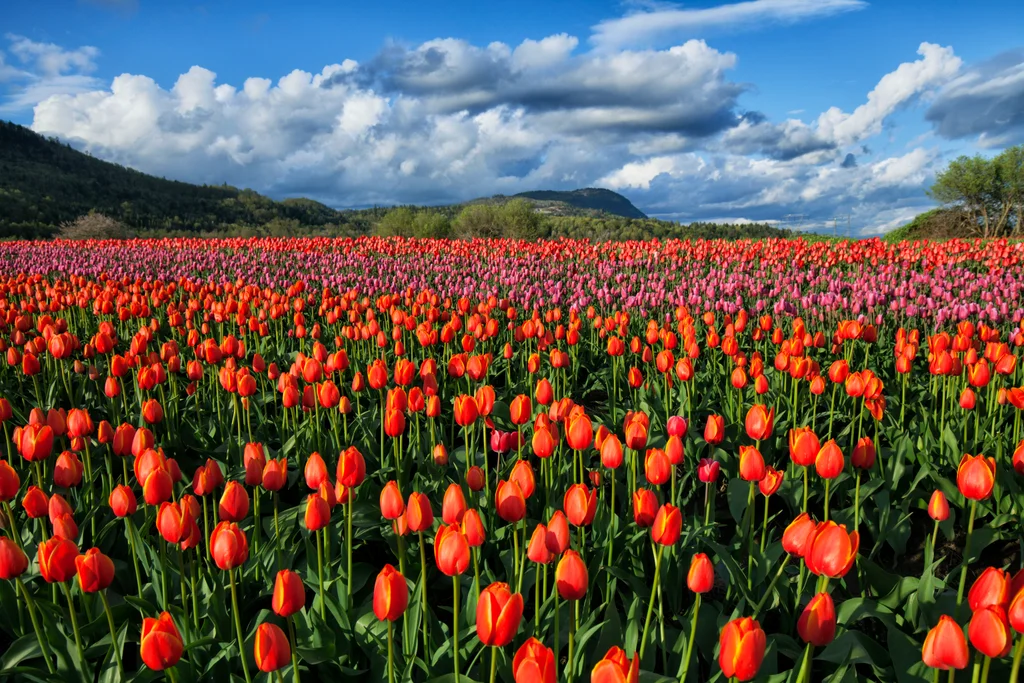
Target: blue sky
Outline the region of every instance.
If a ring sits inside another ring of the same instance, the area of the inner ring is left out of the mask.
[[[991,153],[1024,140],[1024,38],[1024,4],[992,0],[978,3],[845,0],[750,0],[732,3],[596,2],[272,2],[116,0],[65,0],[7,6],[0,30],[0,116],[65,139],[93,154],[167,177],[249,186],[277,197],[310,196],[337,207],[401,203],[446,203],[494,193],[598,185],[618,190],[651,215],[682,221],[718,219],[772,220],[803,213],[806,227],[820,227],[832,215],[850,214],[854,231],[866,235],[893,228],[930,205],[924,190],[945,161],[959,153]]]

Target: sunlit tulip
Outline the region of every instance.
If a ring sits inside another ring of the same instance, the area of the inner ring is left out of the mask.
[[[1006,612],[1002,606],[993,605],[978,609],[974,612],[968,627],[968,635],[970,644],[982,654],[991,658],[1002,658],[1009,652],[1013,639],[1007,619]]]
[[[830,578],[842,578],[850,569],[856,559],[859,548],[859,535],[857,531],[848,534],[845,526],[830,521],[819,524],[812,541],[804,556],[806,566],[812,574],[826,576]]]
[[[254,659],[260,671],[270,673],[278,670],[288,665],[291,660],[291,651],[288,639],[280,627],[268,622],[258,625],[254,640]]]
[[[374,588],[373,601],[373,610],[376,617],[382,621],[395,621],[404,614],[409,600],[408,587],[404,576],[400,573],[390,564],[386,564],[377,576]]]
[[[588,576],[587,567],[576,551],[566,550],[557,565],[555,575],[556,587],[561,598],[565,600],[580,600],[585,596],[588,586]]]
[[[494,583],[481,591],[476,611],[477,635],[483,645],[487,646],[502,647],[510,643],[517,633],[523,612],[523,595],[511,593],[507,583]]]
[[[962,495],[969,500],[979,501],[987,499],[992,491],[995,479],[996,464],[994,458],[986,458],[981,455],[973,456],[965,454],[961,460],[957,472],[957,486]]]
[[[696,553],[693,557],[687,575],[687,586],[693,593],[702,594],[709,592],[714,586],[714,567],[707,555],[703,553]]]
[[[531,637],[520,646],[513,659],[512,670],[515,683],[557,683],[555,656],[551,648],[545,646],[539,640]]]
[[[140,640],[140,656],[148,668],[155,671],[161,671],[176,665],[183,654],[183,640],[169,613],[164,612],[156,619],[147,617],[143,621],[142,632]]]
[[[624,650],[617,646],[613,646],[595,666],[592,670],[590,679],[591,683],[639,683],[639,671],[640,657],[636,654],[631,660]]]
[[[756,620],[749,617],[733,619],[721,631],[719,641],[719,664],[725,678],[734,677],[742,682],[751,680],[757,675],[763,659],[766,645],[766,636]]]
[[[834,603],[829,593],[823,592],[815,595],[805,607],[797,622],[797,630],[800,637],[804,642],[819,647],[823,647],[831,643],[835,636],[836,624],[836,615]]]
[[[449,576],[459,575],[466,571],[470,560],[470,549],[466,538],[459,525],[442,525],[439,528],[435,537],[434,546],[435,561],[438,568],[442,573]]]
[[[235,523],[227,522],[220,522],[211,534],[209,545],[211,555],[218,568],[227,571],[242,565],[248,559],[249,547],[248,540],[245,534]]]

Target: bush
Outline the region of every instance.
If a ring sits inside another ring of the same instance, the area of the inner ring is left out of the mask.
[[[124,239],[128,237],[127,228],[120,222],[101,213],[91,212],[73,221],[62,223],[58,235],[61,239],[76,240],[101,239]]]

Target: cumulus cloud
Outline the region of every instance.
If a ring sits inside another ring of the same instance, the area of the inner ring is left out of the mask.
[[[951,92],[961,66],[951,48],[922,43],[918,57],[885,74],[851,114],[833,107],[816,118],[774,121],[739,106],[748,86],[729,79],[738,57],[695,39],[661,49],[582,49],[576,37],[558,34],[512,46],[500,42],[481,46],[455,38],[441,38],[413,46],[387,44],[376,57],[361,63],[346,59],[313,72],[296,70],[274,79],[255,75],[239,83],[222,83],[214,72],[197,64],[168,85],[144,75],[124,73],[106,83],[57,89],[35,103],[33,129],[60,137],[97,156],[161,175],[190,181],[248,186],[275,196],[308,196],[339,207],[377,204],[453,202],[497,193],[602,186],[622,191],[646,212],[667,218],[700,221],[723,216],[777,222],[789,214],[805,214],[819,222],[838,213],[852,213],[854,224],[872,229],[928,202],[922,188],[940,161],[935,151],[917,148],[894,158],[875,158],[865,144],[895,112],[936,91]],[[40,84],[62,78],[91,78],[98,52],[83,48],[73,51],[35,44],[6,52],[0,74],[25,71]]]
[[[57,94],[86,91],[103,86],[100,82],[90,75],[96,68],[96,60],[101,52],[91,45],[69,50],[52,43],[37,42],[20,35],[9,33],[5,35],[7,42],[6,51],[10,57],[0,51],[0,82],[8,85],[8,98],[0,107],[0,111],[20,111]]]
[[[603,49],[613,49],[628,45],[647,44],[661,40],[692,36],[711,30],[725,28],[733,31],[775,24],[787,24],[866,8],[868,3],[861,0],[748,0],[748,1],[700,9],[685,9],[672,5],[659,5],[619,18],[602,21],[593,27],[592,43]]]
[[[926,115],[938,134],[949,139],[976,137],[982,146],[995,147],[1015,144],[1024,141],[1024,49],[1002,54],[989,61],[966,70],[940,91]]]
[[[854,143],[880,132],[884,120],[915,97],[948,81],[958,73],[962,63],[961,59],[955,55],[952,48],[924,42],[918,47],[919,60],[902,64],[895,70],[885,75],[868,95],[867,102],[848,114],[833,106],[820,115],[817,122],[819,131],[826,137],[844,145]]]

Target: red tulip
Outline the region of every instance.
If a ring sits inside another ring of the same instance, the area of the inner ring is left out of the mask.
[[[476,613],[477,635],[483,645],[501,647],[509,644],[517,633],[523,613],[523,598],[519,593],[512,594],[507,583],[494,583],[481,591]]]
[[[6,536],[0,537],[0,580],[11,580],[21,575],[26,571],[29,562],[28,558],[24,552],[16,543]]]
[[[969,642],[982,654],[991,658],[1000,658],[1005,656],[1011,648],[1012,638],[1005,610],[1002,606],[995,605],[982,608],[974,612],[968,628]]]
[[[761,441],[769,438],[772,434],[774,426],[774,420],[775,412],[774,408],[769,409],[765,406],[760,404],[755,404],[748,411],[745,420],[745,427],[748,437],[756,441]]]
[[[740,446],[739,465],[739,470],[740,478],[749,482],[758,482],[764,478],[766,470],[764,460],[759,450],[753,446]]]
[[[525,516],[526,508],[525,498],[516,482],[506,481],[500,481],[495,490],[495,504],[498,515],[506,522],[514,523],[520,521]]]
[[[48,540],[40,543],[38,547],[37,560],[40,573],[48,583],[63,583],[76,575],[77,571],[76,559],[79,553],[76,545],[71,541],[58,536],[54,536]]]
[[[798,620],[797,629],[802,640],[817,647],[822,647],[831,643],[835,636],[836,624],[836,614],[833,600],[827,592],[822,592],[814,596],[807,605]]]
[[[382,621],[396,621],[405,611],[408,605],[409,596],[407,583],[403,575],[396,570],[392,565],[386,564],[378,575],[375,584],[373,598],[373,610],[376,617]]]
[[[563,600],[580,600],[585,596],[588,586],[588,573],[587,568],[577,552],[572,550],[566,550],[556,568],[555,579],[558,592]]]
[[[814,575],[823,575],[833,578],[841,578],[846,575],[856,559],[859,548],[859,535],[857,531],[848,534],[845,526],[829,521],[818,525],[814,538],[804,558],[808,570]]]
[[[927,666],[941,670],[966,668],[969,660],[969,652],[962,628],[950,617],[942,614],[937,625],[928,632],[922,648],[922,660]]]
[[[563,502],[563,509],[568,520],[573,526],[587,526],[591,524],[596,514],[597,498],[597,490],[591,491],[583,484],[573,484],[566,492]]]
[[[672,505],[665,503],[659,509],[651,527],[651,537],[654,542],[664,546],[674,545],[680,536],[682,524],[682,517],[679,509]]]
[[[994,458],[986,458],[981,455],[973,456],[965,454],[962,458],[957,470],[957,486],[963,496],[968,499],[977,501],[987,499],[991,493],[994,485],[996,465]]]
[[[514,657],[512,667],[515,683],[557,683],[555,657],[552,649],[545,646],[537,639],[530,637],[519,649]]]
[[[113,581],[115,569],[113,562],[110,558],[100,552],[99,548],[91,548],[83,555],[77,556],[75,560],[77,574],[81,590],[85,593],[91,593],[106,589]]]
[[[260,671],[269,673],[277,671],[290,663],[291,651],[288,639],[281,628],[271,623],[263,623],[258,626],[254,640],[254,659]]]
[[[183,640],[169,613],[164,612],[156,619],[147,617],[143,620],[142,633],[140,641],[140,655],[147,667],[155,671],[161,671],[177,664],[183,652]]]
[[[434,544],[435,561],[439,570],[445,575],[450,576],[460,575],[467,569],[470,559],[469,544],[459,525],[441,525],[438,529]]]
[[[757,621],[749,617],[735,619],[726,624],[720,634],[719,664],[725,678],[735,677],[742,682],[751,680],[756,676],[763,660],[766,643],[765,633],[760,627]]]
[[[228,571],[245,563],[248,558],[249,547],[246,535],[235,523],[227,522],[220,522],[211,534],[209,542],[210,552],[216,565],[222,570]]]
[[[300,611],[305,605],[305,588],[300,576],[292,570],[283,569],[278,572],[275,581],[272,599],[272,610],[281,617],[288,617]]]
[[[640,658],[637,654],[631,660],[623,649],[614,645],[594,667],[591,674],[591,683],[638,683]]]
[[[709,592],[714,587],[714,567],[707,555],[703,553],[698,553],[693,556],[687,577],[687,585],[690,590],[695,593],[701,594]]]

